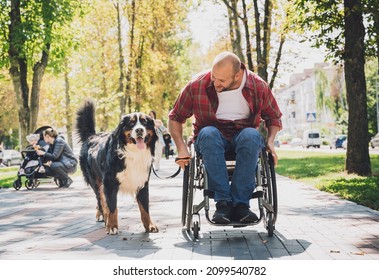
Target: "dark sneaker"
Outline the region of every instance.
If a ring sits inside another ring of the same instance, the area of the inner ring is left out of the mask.
[[[230,223],[233,209],[232,204],[226,201],[220,201],[216,203],[216,210],[213,216],[212,221],[219,224],[225,224]]]
[[[234,220],[244,223],[252,223],[257,221],[258,219],[257,215],[251,211],[247,205],[238,205],[234,207],[233,212],[233,216]]]
[[[63,188],[68,188],[73,182],[73,181],[69,176],[67,179],[63,179],[62,185],[59,186]]]

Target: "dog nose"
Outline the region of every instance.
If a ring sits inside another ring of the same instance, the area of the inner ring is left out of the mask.
[[[142,136],[144,131],[142,128],[137,128],[136,131],[137,136]]]

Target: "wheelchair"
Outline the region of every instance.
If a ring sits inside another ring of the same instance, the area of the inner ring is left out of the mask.
[[[182,224],[190,234],[191,230],[195,239],[199,239],[200,225],[200,212],[204,207],[206,220],[212,225],[217,226],[229,226],[236,228],[256,225],[263,221],[264,226],[268,233],[269,238],[273,236],[275,229],[275,224],[278,212],[278,204],[275,171],[274,163],[272,155],[267,152],[265,148],[260,152],[256,169],[256,186],[253,194],[251,198],[257,201],[259,212],[258,220],[253,223],[244,223],[231,221],[231,223],[225,224],[218,224],[212,221],[210,217],[210,206],[209,199],[213,198],[213,194],[208,187],[208,182],[207,173],[200,154],[195,153],[194,144],[191,144],[190,152],[191,156],[190,162],[185,168],[183,176],[182,209]],[[231,180],[235,165],[235,154],[226,153],[225,158],[228,171],[229,181]],[[203,199],[195,203],[195,197],[196,191],[203,191]]]

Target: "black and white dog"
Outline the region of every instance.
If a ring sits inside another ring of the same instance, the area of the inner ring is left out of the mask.
[[[105,222],[107,234],[118,234],[118,219],[117,196],[119,192],[135,196],[140,210],[142,222],[145,228],[146,232],[158,232],[158,228],[151,220],[149,213],[149,181],[152,161],[154,154],[154,149],[157,136],[154,127],[154,121],[147,115],[143,113],[133,113],[123,116],[117,128],[111,133],[95,133],[95,106],[92,101],[87,100],[84,105],[77,111],[77,118],[76,129],[82,144],[80,155],[80,166],[84,177],[87,184],[91,186],[96,195],[97,201],[97,207],[96,220]]]

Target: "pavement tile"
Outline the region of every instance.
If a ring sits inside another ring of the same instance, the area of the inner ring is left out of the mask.
[[[92,190],[85,185],[82,178],[76,177],[71,187],[63,190],[58,188],[50,181],[42,183],[37,189],[29,190],[0,189],[0,260],[64,260],[130,259],[137,260],[262,260],[379,260],[379,212],[342,199],[277,174],[279,210],[274,237],[269,237],[262,223],[251,227],[236,228],[211,226],[206,220],[202,209],[200,216],[201,228],[199,240],[195,240],[181,225],[182,204],[181,199],[182,175],[170,180],[160,180],[152,174],[150,192],[150,211],[153,221],[159,226],[159,233],[145,233],[140,220],[139,209],[133,197],[119,196],[119,235],[107,235],[103,223],[95,222],[95,213],[96,201]],[[173,159],[161,161],[160,177],[171,175],[177,168]],[[202,199],[201,192],[196,192],[195,203]],[[212,202],[210,213],[215,210]],[[255,201],[252,208],[256,207]]]

